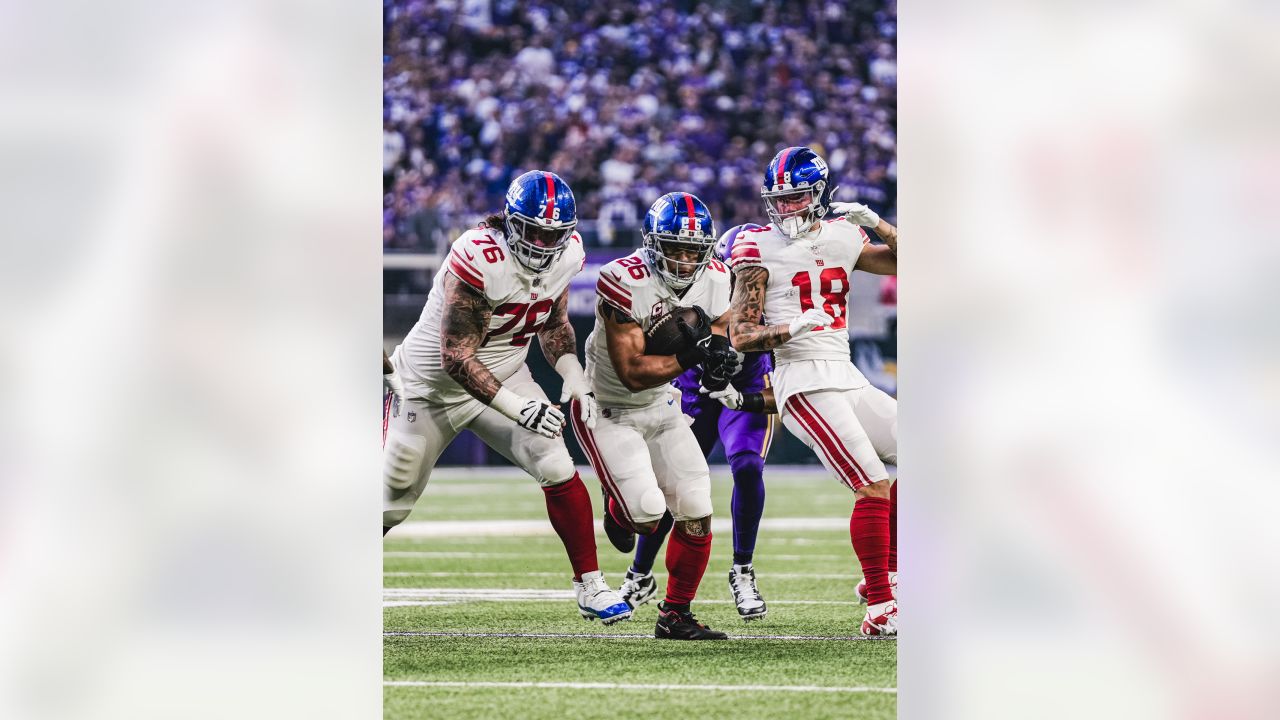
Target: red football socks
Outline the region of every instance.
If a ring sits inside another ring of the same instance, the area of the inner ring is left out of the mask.
[[[594,530],[593,514],[590,497],[577,472],[572,479],[562,484],[543,488],[549,519],[564,545],[573,569],[575,581],[580,581],[582,574],[599,570]]]
[[[897,483],[896,481],[891,485],[890,492],[889,542],[890,541],[888,565],[888,573],[895,573],[898,571],[897,560]]]
[[[666,567],[669,573],[665,599],[667,605],[687,606],[694,598],[708,563],[712,539],[711,534],[699,537],[689,536],[678,524],[669,539],[665,560]]]
[[[860,497],[855,503],[850,522],[850,534],[854,550],[860,562],[867,585],[868,604],[873,605],[892,600],[893,596],[888,580],[888,561],[890,553],[890,501],[884,498],[872,497]]]

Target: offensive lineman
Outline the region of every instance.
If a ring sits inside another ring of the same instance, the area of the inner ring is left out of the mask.
[[[850,523],[851,541],[865,576],[868,607],[860,630],[867,635],[896,635],[897,608],[888,568],[890,550],[891,486],[884,463],[896,463],[896,401],[871,385],[851,361],[846,320],[850,274],[855,270],[887,275],[896,274],[897,229],[860,204],[837,204],[834,208],[845,216],[822,221],[832,207],[827,164],[808,147],[789,147],[778,153],[767,167],[761,192],[771,224],[760,230],[739,234],[729,260],[736,279],[731,309],[730,331],[736,349],[743,351],[775,350],[774,393],[785,427],[817,453],[825,466],[857,495]],[[887,245],[872,245],[860,225],[869,225]]]
[[[768,387],[772,362],[768,352],[755,352],[746,356],[741,370],[731,378],[732,385],[704,388],[702,368],[692,367],[675,379],[674,384],[682,393],[682,412],[693,420],[691,427],[705,456],[709,456],[718,441],[722,443],[734,483],[731,499],[733,530],[733,557],[729,575],[729,585],[740,617],[745,621],[763,618],[767,612],[767,606],[757,587],[752,560],[765,500],[763,469],[774,432],[774,416],[760,414],[764,403],[728,408],[730,391],[760,394]],[[652,568],[662,544],[673,524],[672,517],[668,511],[653,534],[638,537],[634,559],[618,592],[633,608],[650,600],[657,593]],[[729,257],[733,241],[741,231],[760,227],[753,224],[737,226],[722,234],[714,252],[715,259],[723,261]]]
[[[564,379],[561,403],[573,397],[578,420],[589,427],[596,423],[594,401],[575,351],[575,337],[567,312],[569,282],[582,268],[586,257],[576,227],[576,204],[569,186],[552,172],[530,171],[516,178],[508,189],[504,212],[467,231],[453,244],[445,269],[438,273],[421,317],[390,359],[403,384],[404,400],[392,399],[384,446],[384,534],[407,517],[425,488],[434,463],[453,437],[466,428],[535,478],[544,491],[548,515],[569,556],[580,615],[608,624],[629,618],[632,610],[608,587],[598,566],[590,499],[561,437],[565,417],[536,383],[524,363],[534,334],[547,359]]]
[[[620,533],[652,534],[668,509],[674,519],[674,532],[665,557],[669,578],[655,629],[657,638],[693,640],[726,639],[726,635],[697,622],[690,608],[710,557],[712,512],[709,470],[699,444],[666,384],[689,368],[702,363],[706,372],[725,381],[738,369],[738,358],[723,333],[730,293],[730,277],[726,266],[710,257],[716,241],[712,219],[704,204],[690,193],[674,192],[657,199],[644,218],[642,250],[604,265],[600,273],[595,327],[587,342],[587,373],[600,409],[594,430],[573,412],[574,429],[607,494],[605,526],[612,540]],[[700,321],[696,328],[676,319],[689,343],[678,355],[644,355],[646,332],[679,306],[699,309]]]

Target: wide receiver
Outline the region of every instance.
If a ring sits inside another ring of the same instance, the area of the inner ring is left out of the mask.
[[[564,379],[561,403],[573,397],[581,423],[595,425],[595,405],[575,351],[575,337],[567,312],[569,282],[583,267],[585,256],[576,226],[576,205],[570,187],[554,173],[533,170],[520,176],[509,186],[504,212],[467,231],[453,244],[444,269],[438,274],[420,319],[390,358],[403,386],[404,400],[392,400],[384,444],[384,534],[407,517],[426,486],[432,467],[445,447],[462,429],[468,429],[536,479],[544,491],[548,515],[569,556],[580,615],[609,624],[630,617],[631,609],[606,583],[598,567],[591,501],[561,437],[565,417],[535,382],[524,362],[535,334],[546,357]]]
[[[868,606],[860,631],[867,635],[896,635],[897,608],[888,570],[890,551],[891,486],[885,463],[896,463],[896,401],[871,385],[851,361],[846,319],[850,276],[855,269],[883,275],[896,274],[897,230],[863,205],[832,203],[827,164],[808,147],[789,147],[778,153],[767,167],[761,192],[771,225],[738,235],[729,262],[736,276],[729,325],[734,346],[741,351],[775,351],[774,392],[784,425],[818,455],[824,465],[857,495],[850,523],[851,542],[864,572]],[[859,225],[870,226],[887,245],[873,245]],[[844,217],[822,220],[833,208]]]
[[[643,219],[643,249],[605,265],[600,271],[595,327],[587,342],[587,373],[600,409],[595,429],[574,413],[574,429],[607,494],[606,530],[616,545],[620,534],[652,534],[668,509],[676,526],[665,557],[669,578],[655,629],[657,638],[692,640],[727,638],[697,621],[690,608],[707,565],[712,538],[710,477],[706,459],[667,383],[689,368],[702,363],[706,372],[726,380],[738,369],[738,357],[723,334],[730,293],[730,277],[726,266],[710,257],[716,240],[712,219],[704,204],[690,193],[676,192],[659,197]],[[674,355],[646,355],[646,333],[663,322],[677,322],[687,343]],[[698,322],[692,327],[673,311],[679,308],[697,308]]]
[[[756,585],[753,555],[765,500],[763,469],[774,431],[774,417],[760,414],[755,406],[727,408],[732,396],[741,396],[742,392],[759,394],[768,388],[772,364],[769,352],[747,354],[740,372],[732,377],[728,386],[708,382],[705,388],[702,367],[692,367],[675,379],[674,384],[681,392],[682,412],[693,420],[691,426],[704,456],[710,455],[717,442],[722,442],[734,483],[730,505],[733,528],[733,558],[728,577],[730,589],[740,616],[745,622],[762,618],[767,614],[767,605]],[[624,600],[634,607],[649,601],[657,592],[652,568],[663,542],[673,523],[671,515],[667,512],[654,533],[639,538],[632,564],[619,591]],[[752,223],[735,227],[722,234],[714,251],[715,259],[723,261],[729,257],[733,241],[743,230],[760,228]]]

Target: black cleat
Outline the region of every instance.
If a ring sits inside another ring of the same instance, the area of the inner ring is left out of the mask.
[[[655,637],[661,639],[690,640],[727,640],[728,636],[724,632],[715,631],[697,621],[694,615],[688,611],[667,610],[664,602],[658,605],[659,613],[655,629]]]
[[[610,542],[619,552],[629,554],[634,550],[636,542],[635,534],[618,523],[609,511],[609,500],[606,499],[605,511],[603,521],[603,527]]]

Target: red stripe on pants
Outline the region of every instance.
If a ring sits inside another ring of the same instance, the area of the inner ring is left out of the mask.
[[[872,483],[869,477],[857,462],[854,456],[843,443],[827,421],[817,410],[809,399],[802,394],[798,394],[796,398],[800,406],[807,409],[816,423],[820,426],[827,436],[830,443],[829,448],[835,457],[840,458],[843,463],[842,469],[850,478],[852,482],[851,487],[858,488]]]
[[[624,525],[634,528],[634,522],[616,485],[613,481],[606,465],[595,444],[593,435],[580,418],[580,403],[575,399],[570,406],[571,423],[582,447],[598,477],[610,496],[615,499],[624,516],[625,521]],[[606,501],[606,512],[610,509]]]
[[[818,449],[827,460],[829,465],[836,474],[838,479],[849,488],[856,490],[860,483],[856,473],[851,473],[851,468],[847,460],[838,454],[836,449],[829,436],[813,415],[811,410],[800,402],[800,394],[791,397],[787,403],[790,413],[814,441]]]

